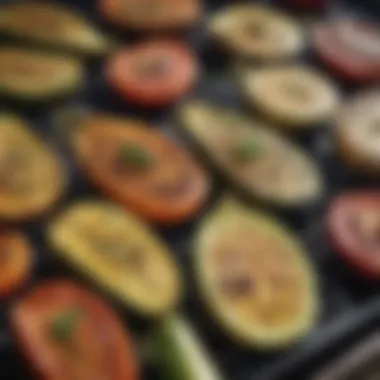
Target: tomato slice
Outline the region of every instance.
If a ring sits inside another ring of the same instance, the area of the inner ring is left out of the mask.
[[[379,280],[380,278],[380,191],[374,191],[372,192],[365,192],[349,193],[338,197],[332,202],[327,218],[327,228],[333,244],[339,254],[360,272],[369,278]]]
[[[22,285],[28,278],[32,269],[33,255],[32,249],[26,236],[19,232],[15,231],[0,232],[0,298],[6,297]]]
[[[161,133],[154,130],[135,120],[130,120],[99,114],[95,114],[85,117],[73,140],[74,147],[79,163],[98,187],[112,199],[142,215],[146,219],[160,223],[169,224],[183,221],[194,215],[204,203],[208,195],[210,186],[205,173],[186,152]]]
[[[376,26],[368,22],[353,20],[343,20],[335,23],[325,25],[319,28],[315,35],[315,43],[316,51],[322,61],[344,80],[356,83],[362,83],[380,80],[380,29]]]
[[[158,107],[167,105],[176,101],[193,87],[198,77],[199,70],[197,61],[194,55],[186,45],[180,42],[167,40],[165,41],[158,41],[146,42],[128,50],[122,51],[111,58],[106,69],[106,77],[111,87],[126,100],[142,106]]]
[[[42,380],[92,380],[96,379],[119,380],[135,380],[139,378],[137,366],[133,348],[129,337],[125,332],[121,323],[113,312],[101,299],[75,284],[64,280],[46,282],[35,289],[24,299],[15,304],[11,312],[11,321],[17,342],[25,355]]]

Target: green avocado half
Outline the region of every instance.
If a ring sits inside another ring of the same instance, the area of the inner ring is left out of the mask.
[[[198,279],[200,292],[214,319],[226,332],[233,339],[256,349],[265,351],[285,348],[301,338],[311,330],[317,320],[320,305],[316,276],[302,244],[287,228],[274,218],[260,211],[248,209],[231,197],[226,197],[201,223],[196,234],[194,248],[195,271]]]
[[[285,209],[290,209],[307,206],[319,200],[324,191],[324,185],[321,173],[315,162],[304,150],[282,135],[260,122],[245,116],[231,109],[226,108],[204,101],[193,100],[184,104],[179,110],[179,126],[199,153],[215,168],[234,189],[239,191],[250,200],[258,200]]]
[[[18,2],[5,4],[0,6],[0,34],[15,39],[56,49],[69,51],[90,56],[101,56],[113,50],[114,46],[114,42],[109,38],[104,35],[81,15],[75,11],[71,9],[53,2],[31,1],[22,1]]]

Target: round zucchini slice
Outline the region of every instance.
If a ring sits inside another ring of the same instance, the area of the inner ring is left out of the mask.
[[[66,50],[94,56],[102,55],[112,50],[114,43],[106,37],[78,13],[71,9],[55,3],[42,2],[38,1],[24,1],[15,3],[5,4],[0,6],[0,34],[35,44],[44,45],[61,50]]]
[[[240,57],[261,61],[281,60],[290,58],[298,54],[303,50],[305,43],[301,28],[294,20],[279,11],[264,5],[252,4],[232,5],[222,10],[211,18],[209,29],[211,34],[218,43],[234,54]]]
[[[272,129],[235,111],[211,104],[206,102],[193,100],[183,105],[179,111],[180,125],[199,152],[207,159],[234,188],[253,200],[261,200],[267,203],[287,209],[302,206],[307,206],[319,199],[323,193],[324,186],[321,174],[315,162],[299,147]]]
[[[84,71],[80,62],[73,58],[69,57],[65,57],[45,52],[39,52],[31,50],[11,47],[2,47],[0,50],[0,95],[18,100],[36,102],[48,100],[66,95],[76,91],[82,85],[84,78]]]
[[[319,308],[319,296],[314,272],[302,246],[292,234],[278,222],[269,216],[260,212],[246,209],[236,201],[226,197],[220,206],[202,222],[196,235],[195,248],[195,268],[200,284],[200,288],[206,302],[218,323],[236,340],[261,350],[271,350],[283,348],[305,335],[313,326],[317,320]]]
[[[292,66],[275,67],[256,69],[252,68],[245,70],[245,72],[241,77],[241,83],[246,96],[250,104],[267,117],[275,122],[279,128],[295,131],[307,130],[329,120],[337,109],[339,101],[339,96],[338,91],[332,82],[321,74],[313,69],[303,65],[290,65]]]
[[[73,205],[55,219],[48,230],[48,239],[54,251],[63,259],[89,277],[95,283],[107,291],[122,303],[142,314],[155,317],[171,310],[178,302],[182,291],[182,287],[179,270],[171,253],[165,245],[143,222],[112,203],[94,200],[80,202]]]
[[[338,116],[334,133],[337,150],[342,160],[351,168],[359,172],[374,175],[380,175],[380,151],[379,147],[380,141],[380,110],[379,106],[380,98],[380,91],[376,90],[372,90],[361,94],[355,97],[343,107]]]
[[[11,114],[0,114],[0,220],[13,221],[28,220],[46,212],[61,199],[67,186],[67,175],[62,163],[56,153],[42,141],[40,137],[31,131],[25,121]]]

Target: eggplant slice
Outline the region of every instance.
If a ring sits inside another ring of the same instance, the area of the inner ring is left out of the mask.
[[[61,258],[86,275],[95,283],[106,290],[123,304],[144,315],[156,317],[170,311],[177,303],[182,292],[182,287],[180,273],[172,254],[162,241],[140,220],[120,207],[105,201],[88,200],[77,203],[71,206],[54,220],[48,231],[48,239],[53,249]]]
[[[265,116],[276,123],[280,129],[295,131],[309,130],[310,128],[331,120],[339,104],[339,94],[337,89],[333,83],[324,75],[313,69],[304,65],[292,65],[288,66],[261,68],[248,68],[244,70],[240,76],[242,88],[249,103],[254,109],[259,111]]]
[[[211,18],[209,28],[212,36],[216,42],[238,57],[251,59],[259,61],[268,61],[287,59],[299,54],[303,49],[305,45],[304,37],[300,26],[293,20],[285,14],[268,6],[255,4],[240,4],[238,5],[232,5],[222,10]]]
[[[62,163],[56,154],[35,134],[29,128],[25,121],[15,116],[2,113],[0,117],[0,219],[4,221],[15,221],[28,220],[46,212],[62,198],[67,186],[67,175]]]
[[[73,10],[56,3],[33,1],[28,2],[24,1],[15,3],[5,4],[0,6],[0,34],[19,40],[47,46],[61,50],[65,50],[91,56],[100,56],[109,52],[113,49],[114,43],[111,39],[107,38],[84,18]]]
[[[334,131],[334,135],[338,153],[344,162],[352,169],[362,173],[379,176],[380,172],[380,90],[373,90],[358,95],[345,105],[339,113]]]
[[[285,209],[301,206],[307,206],[316,201],[322,196],[324,188],[322,176],[315,162],[299,147],[272,129],[235,111],[217,106],[207,102],[194,100],[186,103],[179,109],[180,125],[184,133],[188,136],[198,150],[219,172],[235,189],[241,192],[251,200],[260,200]]]
[[[17,48],[4,47],[0,49],[0,96],[28,102],[36,102],[47,101],[73,93],[84,83],[84,71],[80,62],[73,58],[69,57],[64,57],[54,54]]]
[[[195,242],[195,268],[201,291],[205,302],[210,309],[216,321],[233,339],[263,351],[279,349],[288,346],[305,335],[315,325],[319,312],[319,298],[315,275],[303,247],[296,237],[275,219],[259,211],[249,210],[232,198],[226,198],[200,223]]]

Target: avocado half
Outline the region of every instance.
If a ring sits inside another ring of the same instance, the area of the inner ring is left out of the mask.
[[[174,308],[179,301],[182,291],[182,284],[180,272],[172,253],[160,239],[141,221],[136,217],[122,208],[109,202],[97,200],[86,200],[74,204],[54,219],[47,230],[47,239],[55,253],[73,267],[84,274],[97,285],[105,290],[122,304],[147,317],[158,317]]]
[[[80,62],[76,59],[45,52],[40,52],[32,50],[12,47],[0,47],[0,96],[16,100],[27,102],[36,103],[53,100],[71,94],[81,87],[84,81],[84,70]]]
[[[159,368],[162,379],[199,380],[223,380],[213,361],[190,324],[181,316],[170,316],[163,321],[153,334],[152,341],[152,356],[154,360]]]
[[[225,198],[218,207],[202,221],[197,231],[194,245],[195,269],[199,283],[200,292],[215,320],[234,340],[263,351],[285,348],[308,333],[316,323],[319,312],[319,298],[316,277],[302,244],[279,222],[270,216],[258,211],[245,208],[233,198]]]
[[[320,199],[324,191],[324,186],[321,172],[312,158],[301,148],[288,139],[261,122],[252,119],[236,111],[204,101],[193,100],[184,104],[179,110],[179,126],[198,152],[215,168],[234,189],[241,193],[250,201],[258,200],[285,210],[308,206]]]
[[[0,35],[4,35],[10,38],[52,48],[90,56],[101,56],[113,50],[114,46],[114,42],[109,38],[105,36],[90,23],[81,15],[73,10],[57,3],[38,1],[22,1],[0,5]]]

